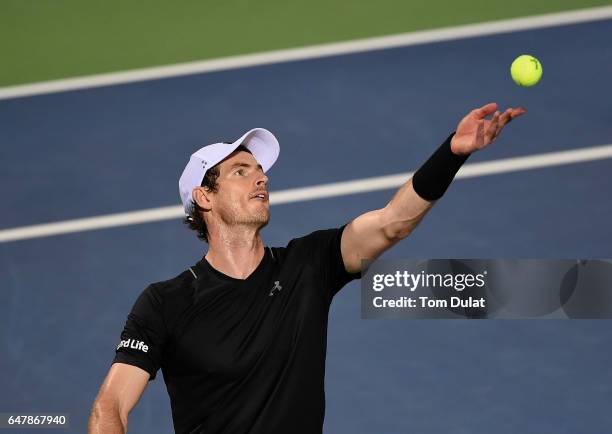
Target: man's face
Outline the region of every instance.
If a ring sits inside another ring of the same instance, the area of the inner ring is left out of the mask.
[[[263,172],[262,168],[251,154],[245,151],[236,151],[219,164],[220,173],[217,182],[219,187],[217,192],[212,194],[212,210],[214,214],[228,225],[253,225],[260,228],[266,225],[269,220],[269,199],[267,187],[268,178]]]

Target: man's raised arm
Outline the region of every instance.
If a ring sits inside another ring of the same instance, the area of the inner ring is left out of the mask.
[[[410,234],[449,186],[458,170],[471,153],[484,148],[495,141],[507,123],[526,112],[523,108],[509,108],[501,115],[495,103],[490,103],[482,107],[473,110],[460,121],[456,130],[397,192],[392,199],[384,208],[368,212],[361,215],[349,223],[342,234],[341,249],[345,267],[348,272],[361,272],[361,259],[374,260],[393,245]],[[493,113],[492,120],[484,119]]]

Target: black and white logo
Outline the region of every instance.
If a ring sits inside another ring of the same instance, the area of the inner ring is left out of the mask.
[[[121,340],[120,344],[117,346],[117,350],[120,348],[124,347],[125,348],[129,348],[139,350],[145,353],[148,352],[148,346],[144,342],[133,339],[127,339],[125,340]]]
[[[274,286],[271,290],[269,294],[269,296],[273,296],[275,293],[275,291],[278,292],[281,290],[282,290],[282,286],[280,285],[280,281],[276,281],[274,282]]]

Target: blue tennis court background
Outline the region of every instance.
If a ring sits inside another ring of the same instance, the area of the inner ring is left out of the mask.
[[[505,107],[522,105],[529,113],[510,125],[493,147],[469,158],[473,162],[612,143],[611,77],[612,73],[612,20],[592,23],[386,50],[10,100],[0,102],[0,155],[2,166],[1,228],[178,204],[178,178],[191,152],[204,144],[237,137],[252,127],[266,127],[281,141],[281,157],[269,173],[271,190],[276,190],[409,171],[418,167],[471,109],[493,100]],[[327,398],[325,433],[605,433],[610,431],[612,390],[612,330],[607,321],[361,321],[358,284],[353,282],[336,295],[330,315],[326,384]],[[177,220],[86,232],[0,244],[0,340],[0,412],[64,412],[72,415],[71,433],[84,432],[91,404],[112,360],[127,313],[139,293],[149,283],[175,276],[202,256],[205,246]],[[397,258],[476,257],[499,258],[612,258],[611,159],[457,181],[412,235],[384,256]],[[263,233],[267,245],[280,245],[316,229],[339,226],[363,212],[384,206],[394,190],[274,206],[270,223]],[[172,431],[169,402],[161,376],[150,384],[129,419],[130,433],[162,433]],[[538,56],[544,65],[544,78],[536,88],[522,89],[510,82],[508,68],[513,58],[525,52]]]

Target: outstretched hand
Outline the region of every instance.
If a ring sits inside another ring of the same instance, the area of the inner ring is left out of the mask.
[[[451,141],[451,149],[453,153],[460,155],[470,154],[485,147],[494,142],[501,132],[505,125],[515,118],[525,113],[525,109],[521,107],[515,108],[509,108],[502,114],[497,110],[497,103],[490,103],[473,110],[461,120]],[[494,114],[491,120],[484,119],[493,112]]]

